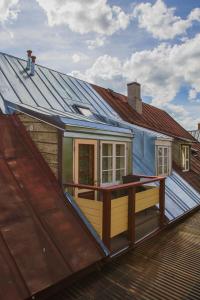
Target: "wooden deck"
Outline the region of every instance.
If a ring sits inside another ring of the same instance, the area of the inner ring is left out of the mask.
[[[146,242],[141,246],[123,256],[112,261],[103,267],[102,271],[97,271],[76,282],[71,288],[66,289],[54,297],[49,298],[48,300],[72,300],[76,299],[83,300],[113,300],[117,299],[144,300],[200,300],[200,211],[180,223],[165,230],[157,236]]]

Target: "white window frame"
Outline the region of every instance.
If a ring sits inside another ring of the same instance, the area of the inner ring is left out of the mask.
[[[101,145],[100,158],[100,178],[101,186],[109,186],[114,184],[118,184],[122,181],[117,181],[116,178],[116,171],[120,169],[116,169],[116,158],[120,156],[116,156],[116,145],[124,145],[125,153],[123,157],[125,158],[125,164],[124,171],[125,169],[124,175],[127,175],[127,143],[123,142],[116,142],[106,141],[102,141],[100,145]],[[113,151],[112,162],[113,166],[112,171],[112,175],[113,181],[108,183],[103,183],[102,180],[102,175],[103,171],[102,167],[103,159],[103,144],[109,144],[113,145]]]
[[[157,176],[169,176],[171,172],[171,146],[167,145],[168,144],[163,144],[161,145],[157,144],[156,147],[156,172]],[[160,174],[159,169],[159,158],[160,156],[158,155],[160,147],[162,150],[162,171]],[[164,151],[165,147],[167,150],[167,172],[164,171],[165,166],[164,161],[165,156],[164,155]]]
[[[181,147],[181,151],[182,167],[182,171],[185,172],[189,171],[190,169],[190,149],[189,145],[182,145]],[[188,149],[188,158],[186,158],[186,149]],[[187,165],[188,162],[188,168],[186,167]],[[184,154],[185,151],[185,156]]]

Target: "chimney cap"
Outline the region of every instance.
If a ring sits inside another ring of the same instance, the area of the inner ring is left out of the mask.
[[[140,83],[139,83],[135,81],[132,82],[128,83],[127,82],[127,86],[135,84],[139,86],[140,86]]]
[[[29,57],[31,57],[32,51],[33,50],[27,50],[27,53]]]
[[[36,56],[31,56],[33,64],[34,62],[35,64]]]

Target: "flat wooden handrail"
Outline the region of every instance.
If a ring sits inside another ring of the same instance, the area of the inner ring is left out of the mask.
[[[139,174],[129,174],[132,175],[142,178],[156,178],[159,176],[151,176]]]
[[[113,191],[125,189],[129,189],[129,188],[141,186],[148,183],[152,183],[157,181],[161,181],[165,179],[165,177],[152,177],[152,178],[148,180],[135,182],[120,184],[109,186],[104,187],[87,185],[75,183],[67,183],[63,185],[66,187],[70,187],[81,188],[91,190],[102,191]],[[147,176],[146,178],[148,178]]]
[[[69,182],[68,184],[68,182],[62,185],[65,187],[70,187],[81,188],[91,190],[100,191],[104,191],[105,189],[105,188],[98,186],[84,185],[85,184],[71,183]]]
[[[141,181],[137,182],[128,183],[117,185],[109,186],[105,187],[105,190],[110,191],[125,189],[129,189],[129,188],[141,186],[145,184],[154,182],[159,181],[165,180],[165,177],[158,177],[154,178],[140,182]]]

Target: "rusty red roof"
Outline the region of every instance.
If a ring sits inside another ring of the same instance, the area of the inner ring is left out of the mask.
[[[143,107],[143,111],[142,115],[137,112],[129,105],[127,100],[127,96],[120,94],[108,89],[94,85],[93,84],[94,89],[101,95],[103,99],[107,101],[116,112],[120,115],[122,119],[130,123],[150,129],[159,132],[166,134],[170,136],[189,140],[194,141],[194,139],[189,132],[188,132],[178,123],[165,111],[148,104],[142,103]]]
[[[59,186],[50,170],[23,127],[15,117],[0,115],[0,134],[1,138],[0,149],[0,261],[1,268],[0,289],[0,299],[9,300],[21,300],[26,299],[43,291],[61,281],[68,279],[75,273],[86,268],[100,260],[105,256],[103,252],[88,229],[75,212],[70,203],[66,201],[62,190]]]

